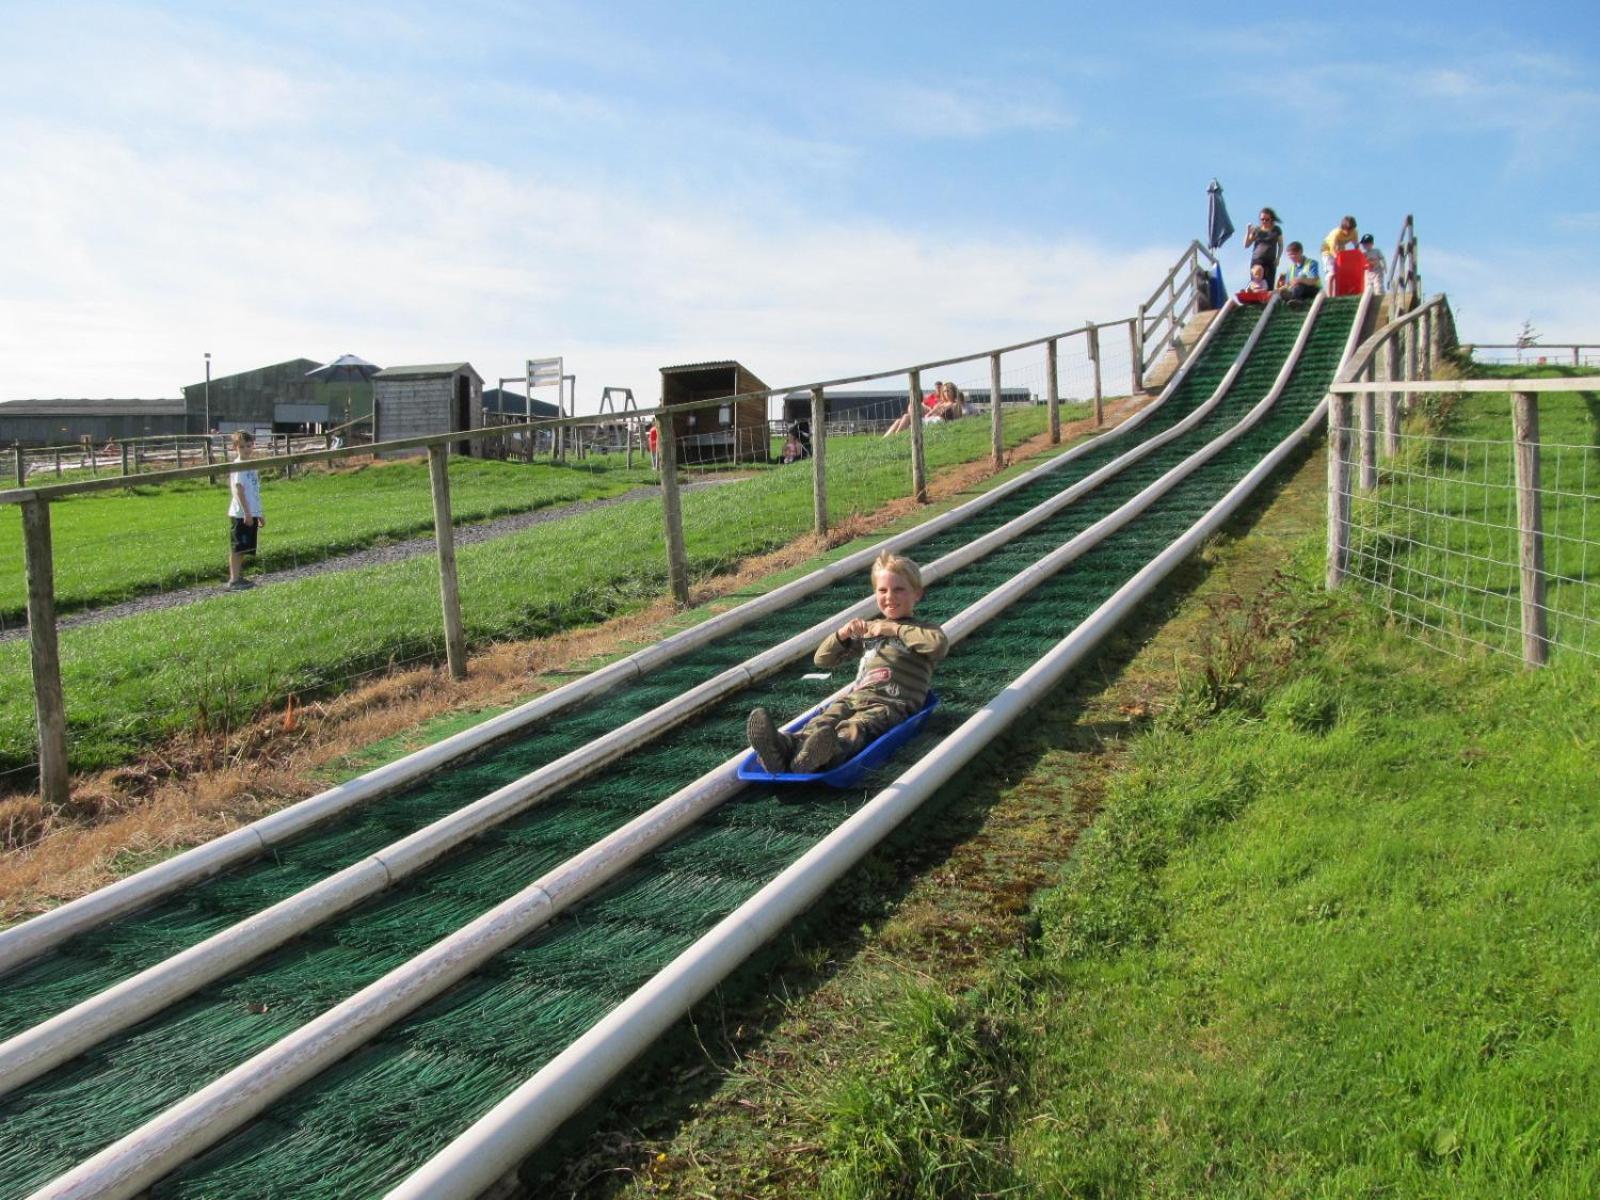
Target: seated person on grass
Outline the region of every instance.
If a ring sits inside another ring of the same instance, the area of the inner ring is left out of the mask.
[[[920,710],[926,699],[934,666],[948,653],[948,640],[938,625],[915,619],[912,612],[924,593],[920,570],[909,558],[885,552],[874,562],[871,575],[874,597],[882,619],[870,621],[857,617],[824,640],[814,655],[815,665],[826,668],[857,658],[861,659],[851,690],[825,707],[796,734],[784,733],[763,708],[755,708],[747,722],[747,736],[763,767],[770,773],[819,774],[855,756],[873,740]]]

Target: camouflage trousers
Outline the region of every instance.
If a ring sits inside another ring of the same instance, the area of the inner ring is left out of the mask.
[[[853,757],[872,741],[913,714],[918,707],[870,693],[852,693],[833,701],[808,722],[799,735],[802,740],[810,733],[825,726],[832,726],[838,738],[839,749],[830,767]]]

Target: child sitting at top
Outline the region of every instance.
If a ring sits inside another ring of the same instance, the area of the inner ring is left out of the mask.
[[[934,666],[948,654],[948,640],[938,625],[914,618],[913,611],[925,592],[919,567],[906,557],[884,551],[874,562],[871,574],[874,598],[882,619],[855,618],[823,641],[814,655],[815,665],[826,668],[857,658],[861,659],[851,690],[822,709],[796,735],[782,731],[763,708],[756,708],[747,720],[749,744],[768,773],[818,774],[854,756],[884,732],[919,711],[925,702]]]
[[[1250,278],[1246,291],[1252,293],[1263,293],[1271,290],[1271,285],[1266,277],[1266,269],[1264,263],[1257,263],[1251,266]]]
[[[1373,235],[1367,234],[1361,237],[1359,246],[1366,260],[1364,283],[1367,291],[1375,293],[1383,293],[1387,268],[1385,256],[1376,246]]]

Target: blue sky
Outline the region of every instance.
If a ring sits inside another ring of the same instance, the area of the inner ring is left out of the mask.
[[[1426,287],[1451,294],[1466,339],[1507,341],[1527,318],[1550,340],[1600,340],[1600,8],[1592,4],[1341,4],[1338,21],[1296,5],[1210,13],[1191,5],[759,3],[168,4],[8,3],[0,66],[0,178],[9,186],[0,242],[9,280],[0,294],[1,397],[170,395],[201,376],[202,351],[213,351],[218,375],[288,358],[354,352],[384,364],[468,359],[491,381],[532,356],[565,354],[587,410],[607,383],[654,397],[659,365],[737,356],[773,385],[894,366],[1128,314],[1204,224],[1206,183],[1218,176],[1239,229],[1266,202],[1309,244],[1350,211],[1389,253],[1406,212],[1416,215]],[[1234,279],[1244,258],[1236,239],[1222,253]]]

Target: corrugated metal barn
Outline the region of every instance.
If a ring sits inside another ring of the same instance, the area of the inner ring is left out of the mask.
[[[681,463],[768,461],[771,456],[766,397],[758,396],[695,412],[673,414],[673,429],[676,436],[677,460]],[[662,367],[662,405],[666,407],[768,390],[763,382],[740,363],[731,360]]]
[[[483,425],[483,379],[468,362],[390,367],[373,376],[373,397],[376,408],[376,439],[383,441],[445,433],[477,428]],[[455,453],[472,454],[471,442],[456,443]]]
[[[74,445],[87,435],[97,444],[110,440],[186,433],[185,404],[179,399],[26,399],[0,403],[0,445],[19,444],[32,447]]]
[[[240,428],[253,430],[270,428],[275,432],[315,431],[319,426],[336,426],[370,417],[373,391],[371,383],[361,381],[326,383],[307,377],[307,372],[322,365],[313,359],[299,358],[212,379],[209,385],[209,405],[204,381],[184,386],[182,390],[188,418],[188,432],[206,432],[208,414],[211,428],[225,433]]]

